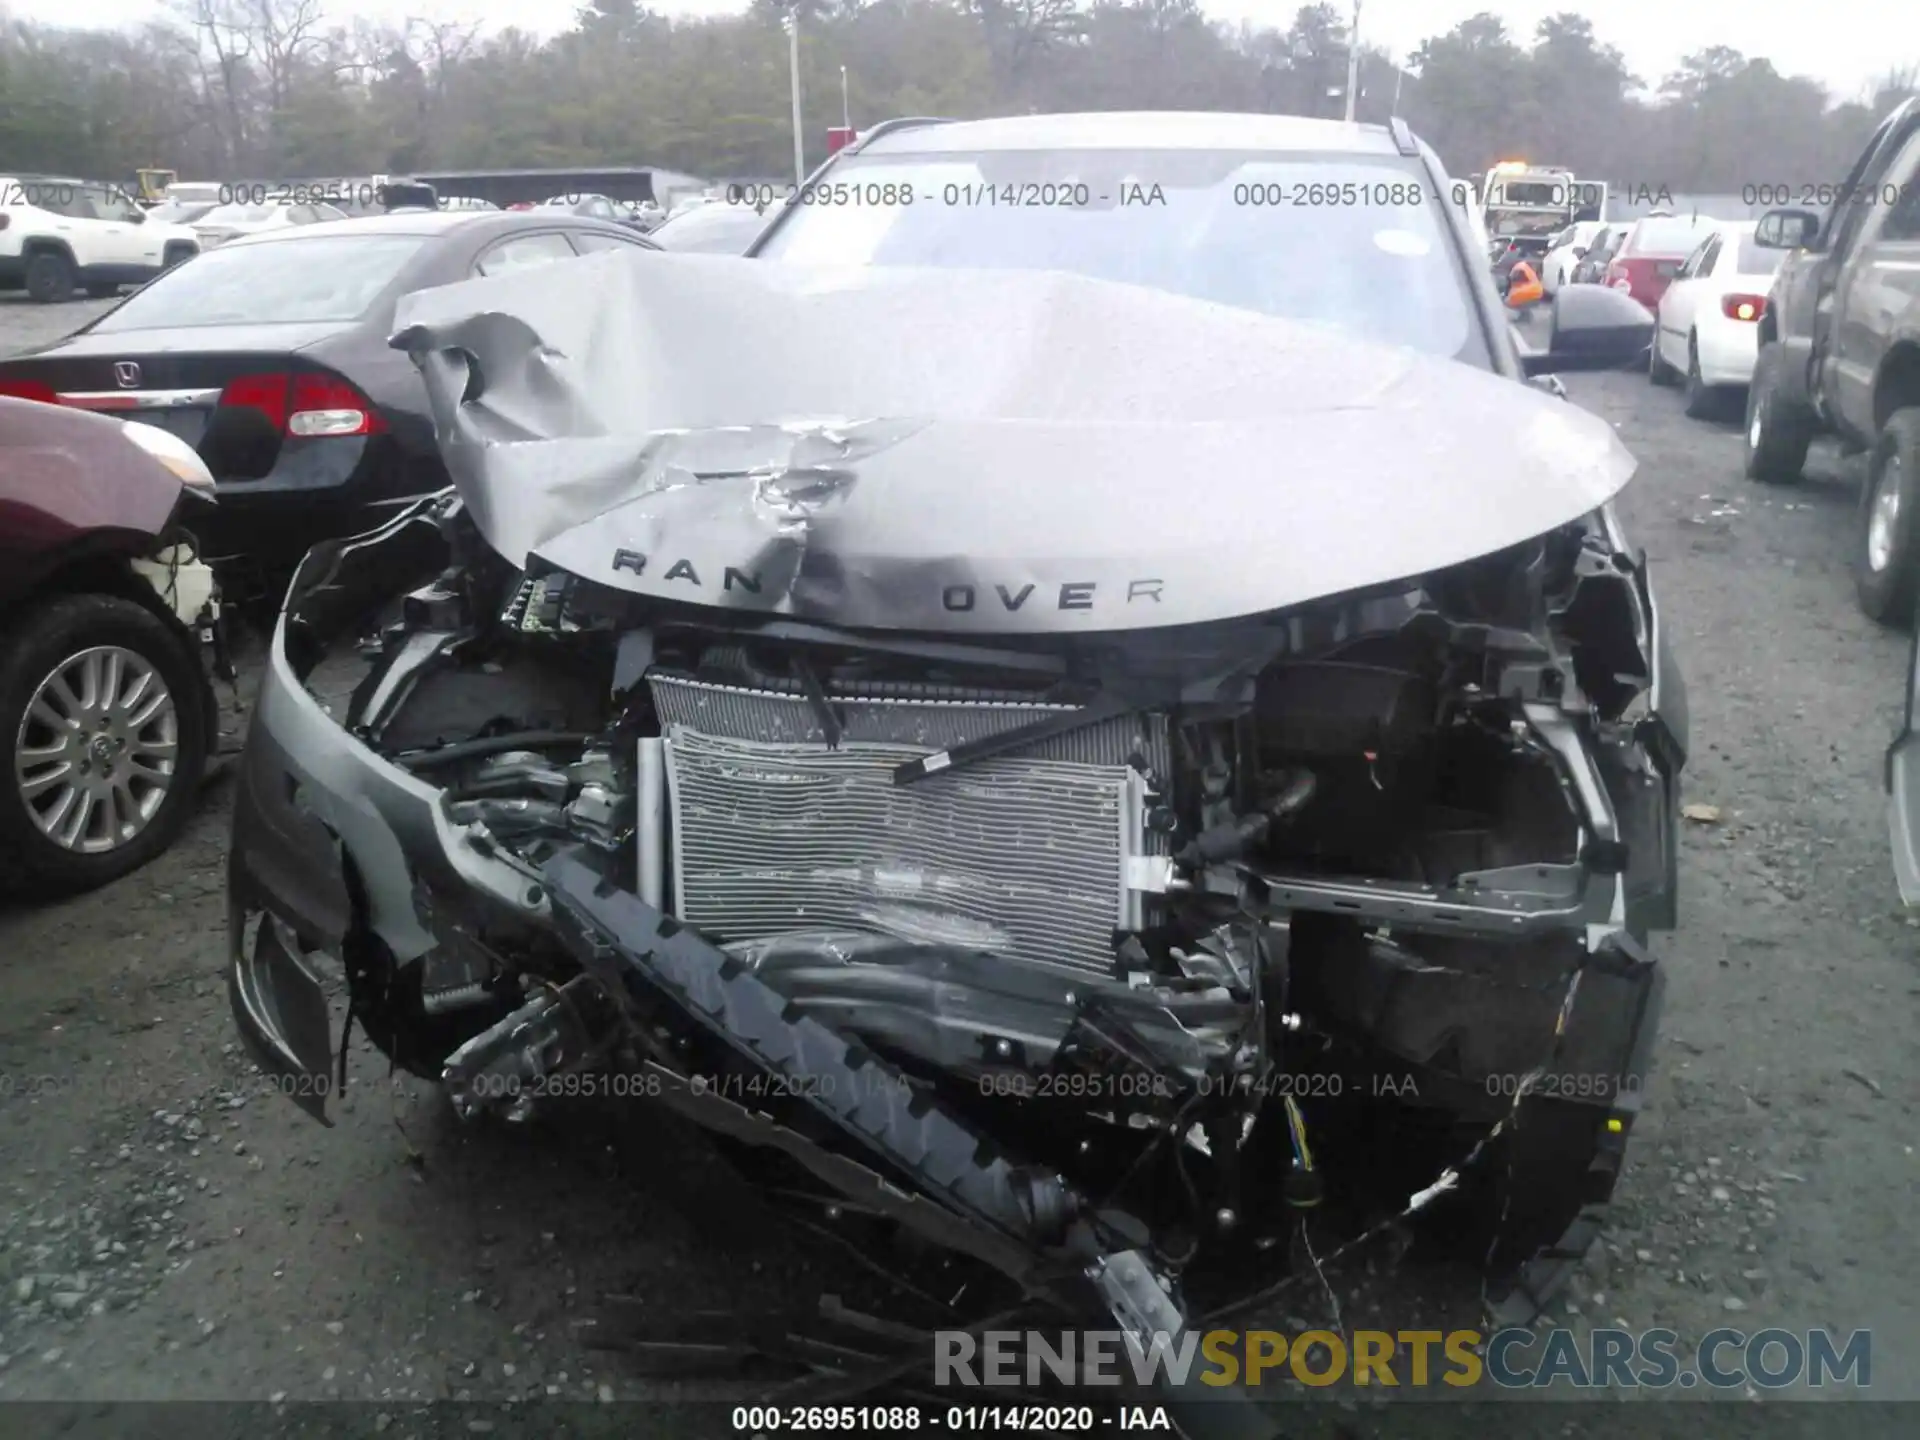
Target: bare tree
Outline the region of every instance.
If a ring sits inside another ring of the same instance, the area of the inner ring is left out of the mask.
[[[1084,32],[1085,18],[1078,0],[970,0],[970,9],[985,29],[990,52],[1008,77],[1017,83],[1026,80],[1036,59],[1046,51]]]
[[[202,93],[208,97],[226,153],[224,158],[231,166],[242,166],[252,160],[253,134],[248,115],[253,39],[245,0],[174,0],[174,12],[187,24],[197,41],[196,60]]]

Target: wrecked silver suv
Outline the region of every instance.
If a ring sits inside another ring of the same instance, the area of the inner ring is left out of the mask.
[[[322,983],[338,963],[356,1022],[403,1068],[443,1081],[460,1113],[522,1115],[569,1072],[693,1118],[788,1202],[841,1225],[901,1224],[1015,1282],[1157,1329],[1177,1329],[1284,1261],[1304,1207],[1351,1186],[1378,1108],[1414,1113],[1446,1143],[1400,1212],[1440,1199],[1500,1220],[1494,1270],[1520,1302],[1584,1249],[1605,1209],[1637,1109],[1662,981],[1643,937],[1674,922],[1674,823],[1685,716],[1643,567],[1610,516],[1634,465],[1606,423],[1504,374],[1153,291],[1045,272],[810,271],[722,257],[608,255],[412,296],[397,339],[426,374],[455,488],[367,535],[316,547],[293,583],[272,648],[237,800],[231,878],[234,1009],[255,1056],[322,1116],[344,1030]]]

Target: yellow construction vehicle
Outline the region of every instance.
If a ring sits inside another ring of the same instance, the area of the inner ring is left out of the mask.
[[[145,205],[157,205],[165,199],[167,189],[177,178],[177,172],[171,169],[143,168],[136,171],[138,199]]]

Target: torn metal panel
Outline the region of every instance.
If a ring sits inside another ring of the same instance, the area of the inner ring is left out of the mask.
[[[1052,273],[797,268],[724,256],[613,254],[415,293],[402,302],[394,344],[409,351],[428,381],[443,455],[486,540],[516,565],[533,557],[634,594],[872,629],[1043,634],[1130,629],[1236,618],[1415,575],[1498,551],[1596,510],[1628,483],[1635,465],[1606,422],[1493,374],[1280,319],[1134,287]]]

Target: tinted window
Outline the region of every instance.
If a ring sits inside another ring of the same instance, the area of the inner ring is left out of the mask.
[[[1776,272],[1787,251],[1763,248],[1756,244],[1750,233],[1741,239],[1737,249],[1737,256],[1733,273],[1744,275],[1771,275]]]
[[[575,253],[564,236],[556,232],[519,237],[502,242],[486,252],[476,267],[481,275],[498,275],[511,270],[573,258]]]
[[[123,222],[130,221],[135,214],[141,213],[138,206],[115,188],[107,186],[86,186],[82,196],[82,206],[76,212],[102,220]]]
[[[19,203],[19,199],[48,213],[74,218],[94,219],[94,211],[83,187],[72,182],[44,181],[22,183],[16,193],[18,197],[8,196],[10,203]]]
[[[1556,182],[1509,182],[1500,187],[1499,199],[1508,204],[1520,206],[1558,206],[1566,203],[1564,186]]]
[[[132,221],[132,217],[145,213],[123,191],[110,184],[91,185],[86,187],[86,199],[94,208],[94,214],[106,221]]]
[[[1636,255],[1684,255],[1693,250],[1702,237],[1702,232],[1712,228],[1713,221],[1705,220],[1675,219],[1651,219],[1640,222],[1632,234],[1629,252]]]
[[[204,253],[186,264],[166,272],[101,319],[94,328],[98,332],[245,323],[293,323],[354,320],[365,314],[412,256],[427,242],[427,236],[358,236],[336,235],[228,245]]]
[[[650,234],[650,238],[668,250],[703,253],[743,254],[768,223],[772,215],[763,216],[747,206],[715,204],[684,213],[660,224]]]
[[[1387,157],[1230,152],[1093,150],[1073,151],[865,155],[835,164],[826,181],[846,185],[861,203],[797,206],[780,219],[760,255],[797,262],[1062,270],[1290,318],[1439,355],[1485,358],[1485,344],[1469,304],[1466,275],[1437,205],[1428,202],[1433,182],[1418,161]],[[1293,205],[1291,197],[1328,195],[1324,202]],[[913,197],[906,205],[891,199],[901,188]]]

